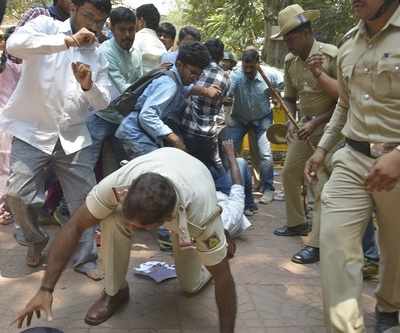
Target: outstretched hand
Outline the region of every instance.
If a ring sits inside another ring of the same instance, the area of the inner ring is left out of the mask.
[[[29,302],[22,311],[17,314],[17,318],[9,325],[16,323],[18,328],[22,328],[22,327],[26,318],[26,327],[30,327],[33,315],[36,314],[37,318],[41,317],[42,310],[46,315],[47,320],[51,321],[53,317],[52,313],[52,309],[53,297],[51,293],[46,291],[42,291],[40,290]]]

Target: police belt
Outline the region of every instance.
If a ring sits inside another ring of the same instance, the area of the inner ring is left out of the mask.
[[[381,156],[390,152],[396,148],[400,144],[398,143],[374,143],[358,141],[348,138],[344,139],[348,145],[355,150],[368,157],[374,159],[381,157]]]
[[[348,145],[355,150],[365,155],[370,158],[376,158],[371,155],[370,143],[368,142],[357,141],[349,138],[346,138],[345,140]]]

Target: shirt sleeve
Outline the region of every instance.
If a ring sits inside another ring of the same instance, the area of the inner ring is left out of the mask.
[[[208,224],[204,232],[200,236],[195,239],[196,248],[199,255],[200,259],[205,266],[214,266],[220,263],[226,257],[227,253],[227,243],[224,231],[224,227],[222,221],[220,217],[215,219],[215,220]]]
[[[161,119],[161,116],[169,106],[173,100],[177,91],[176,83],[170,78],[166,76],[162,76],[162,77],[153,81],[146,89],[144,93],[147,97],[143,105],[139,114],[139,120],[140,124],[148,135],[155,139],[169,135],[173,132]]]
[[[14,56],[22,59],[26,59],[33,56],[42,55],[46,55],[65,51],[67,48],[64,41],[65,35],[61,33],[54,33],[55,24],[53,19],[46,16],[40,16],[30,21],[23,26],[17,29],[10,37],[7,42],[7,52]]]
[[[113,189],[116,183],[116,172],[106,177],[91,190],[86,199],[86,205],[89,211],[95,218],[100,220],[104,219],[112,213],[119,204],[118,200]]]
[[[110,91],[111,85],[108,75],[108,65],[106,60],[99,51],[98,53],[98,60],[99,64],[98,67],[98,73],[96,73],[92,87],[90,90],[84,92],[85,96],[92,107],[96,110],[101,110],[107,108],[111,100],[111,95]]]
[[[227,95],[231,97],[233,97],[236,89],[239,83],[239,77],[236,73],[232,71],[230,77],[229,76],[230,81],[230,85],[229,90]]]
[[[339,99],[333,114],[330,120],[318,145],[318,146],[326,151],[330,151],[342,138],[341,132],[346,123],[349,106],[349,94],[348,89],[343,78],[343,74],[341,70],[340,64],[339,63],[337,74],[338,78],[339,92]]]
[[[285,62],[284,69],[284,86],[285,84],[284,90],[284,94],[285,98],[290,98],[297,99],[297,90],[293,84],[289,72],[289,63],[287,62]]]

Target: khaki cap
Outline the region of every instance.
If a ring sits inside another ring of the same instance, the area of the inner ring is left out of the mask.
[[[312,22],[316,20],[320,17],[320,10],[313,10],[305,11],[299,4],[295,4],[287,7],[278,13],[278,21],[280,29],[278,33],[271,36],[271,39],[277,39],[285,35],[303,24],[307,22]]]

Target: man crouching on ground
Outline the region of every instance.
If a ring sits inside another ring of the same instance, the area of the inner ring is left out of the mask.
[[[17,319],[18,327],[22,327],[25,317],[29,327],[34,311],[38,316],[43,310],[50,319],[54,287],[78,244],[80,237],[84,230],[98,224],[102,227],[102,246],[105,277],[105,289],[101,296],[90,308],[85,318],[85,322],[91,325],[98,325],[112,316],[118,308],[129,300],[129,288],[126,280],[133,232],[137,229],[155,229],[164,224],[172,233],[175,260],[177,275],[183,290],[192,294],[198,292],[213,276],[215,284],[215,295],[219,313],[220,332],[233,332],[236,314],[236,292],[227,257],[232,255],[220,217],[221,209],[217,204],[215,185],[209,171],[201,162],[182,151],[174,148],[163,148],[137,158],[104,179],[88,195],[85,203],[78,210],[53,243],[48,256],[48,266],[38,292],[18,315]]]

